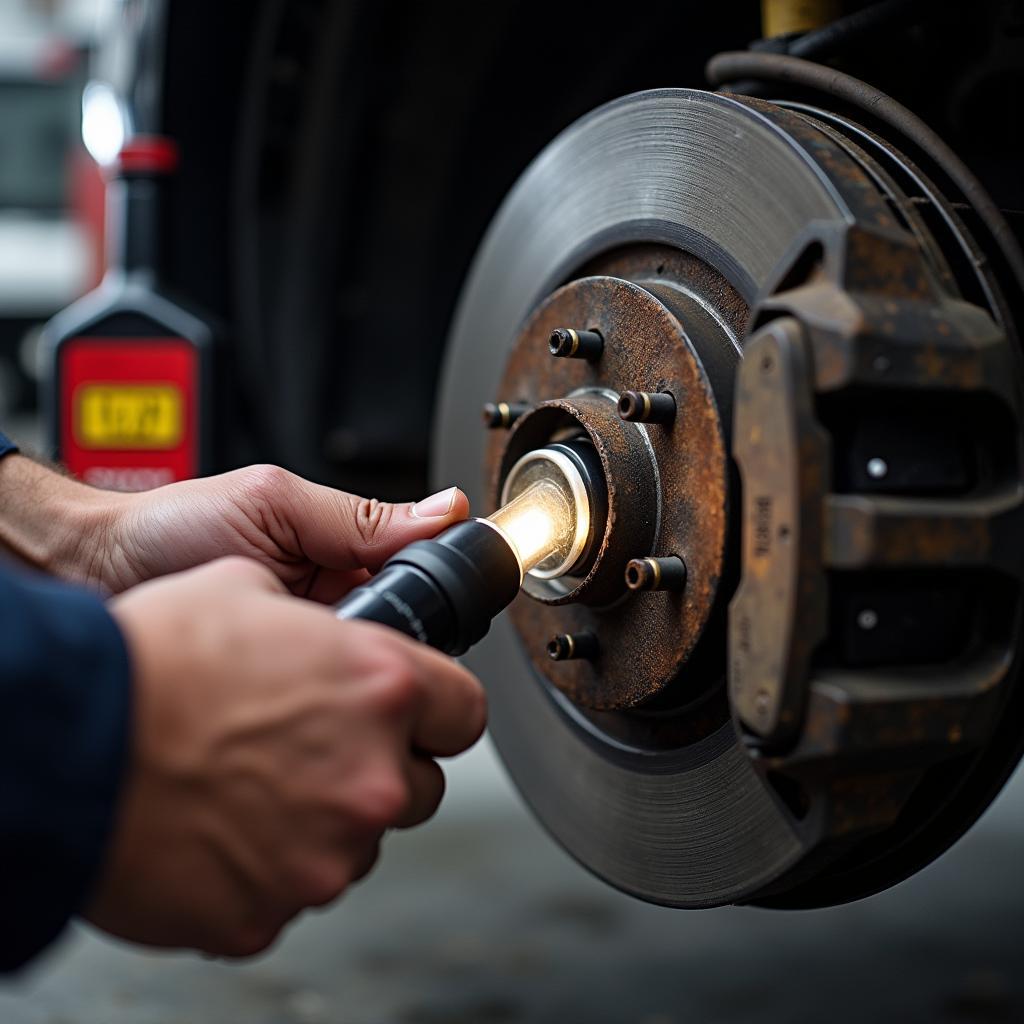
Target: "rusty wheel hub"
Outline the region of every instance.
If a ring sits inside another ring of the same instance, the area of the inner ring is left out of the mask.
[[[1021,583],[1024,579],[1021,366],[1015,326],[1021,314],[943,197],[897,150],[833,116],[706,93],[668,90],[626,98],[589,115],[558,138],[515,185],[477,257],[451,339],[436,441],[440,482],[480,480],[471,497],[477,509],[493,509],[511,466],[530,450],[561,441],[588,451],[608,502],[575,575],[527,582],[508,615],[469,659],[489,687],[492,734],[522,793],[546,826],[578,859],[610,883],[651,901],[688,908],[740,901],[802,906],[842,902],[889,886],[941,853],[984,808],[1021,754]],[[479,404],[487,398],[489,427],[479,427]]]
[[[607,494],[605,525],[594,562],[585,576],[548,581],[528,579],[510,614],[521,635],[532,639],[528,652],[536,669],[576,703],[594,709],[629,708],[663,691],[676,677],[703,634],[716,603],[724,568],[728,513],[726,493],[727,461],[724,429],[715,395],[683,320],[684,295],[680,293],[678,318],[663,301],[639,285],[614,277],[586,277],[557,290],[528,320],[514,345],[498,394],[531,407],[506,437],[495,431],[486,458],[496,500],[509,467],[525,452],[574,435],[585,435],[599,456]],[[625,583],[625,569],[631,559],[647,556],[676,556],[687,566],[684,589],[631,593]],[[600,359],[553,358],[549,337],[567,324],[600,334],[604,342]],[[660,423],[626,421],[619,412],[620,395],[628,390],[672,396],[673,415]],[[597,657],[552,661],[545,647],[549,638],[563,634],[599,636]],[[728,347],[729,339],[703,315],[689,330],[717,333],[708,343]]]

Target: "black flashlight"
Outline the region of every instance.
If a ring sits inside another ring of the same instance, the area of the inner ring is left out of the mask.
[[[460,655],[485,636],[494,617],[515,599],[527,571],[545,580],[585,568],[603,522],[597,524],[591,510],[602,498],[597,492],[603,482],[597,457],[588,441],[576,440],[528,452],[511,468],[502,490],[502,507],[487,519],[467,519],[431,540],[415,542],[393,556],[372,580],[354,590],[334,608],[339,618],[379,622],[451,655]]]
[[[420,641],[452,655],[462,654],[485,635],[493,618],[516,597],[522,578],[519,559],[510,541],[487,519],[470,519],[453,526],[433,540],[414,542],[391,558],[373,580],[355,589],[335,607],[338,618],[374,621],[396,629]]]

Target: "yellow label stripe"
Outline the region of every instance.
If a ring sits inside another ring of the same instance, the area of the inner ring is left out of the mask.
[[[89,449],[141,449],[164,450],[176,448],[181,442],[184,431],[184,401],[180,389],[172,385],[124,385],[107,383],[83,385],[74,394],[74,433],[79,446]]]

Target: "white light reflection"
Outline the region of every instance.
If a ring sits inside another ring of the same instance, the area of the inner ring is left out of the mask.
[[[123,146],[127,132],[126,119],[119,100],[113,88],[105,82],[93,81],[87,84],[83,91],[82,102],[82,138],[87,151],[100,166],[108,166],[115,161]]]

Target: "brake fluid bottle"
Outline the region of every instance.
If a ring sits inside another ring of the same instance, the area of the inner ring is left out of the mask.
[[[178,164],[177,149],[171,140],[156,136],[137,136],[124,146],[107,187],[107,270],[101,285],[55,317],[45,328],[44,343],[48,361],[44,400],[51,450],[73,475],[99,488],[140,491],[211,471],[211,425],[210,396],[215,334],[208,318],[165,295],[160,286],[160,219],[163,188]]]

